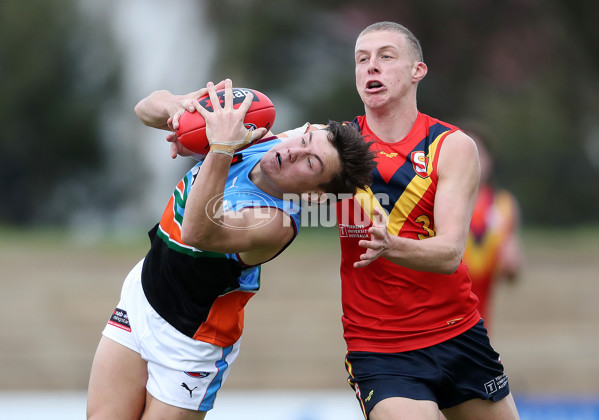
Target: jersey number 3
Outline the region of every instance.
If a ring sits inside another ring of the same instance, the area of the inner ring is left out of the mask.
[[[431,228],[431,222],[429,217],[425,215],[421,215],[415,219],[415,222],[421,224],[423,229],[424,233],[420,233],[418,234],[418,238],[422,240],[423,239],[435,236],[434,232]]]

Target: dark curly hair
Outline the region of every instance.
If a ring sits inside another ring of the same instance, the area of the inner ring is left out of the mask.
[[[336,149],[339,155],[341,165],[341,169],[334,174],[331,180],[327,183],[320,185],[323,190],[333,194],[355,194],[358,189],[362,189],[368,187],[372,181],[372,171],[377,166],[374,160],[375,154],[370,149],[370,143],[366,142],[354,124],[350,123],[341,123],[334,121],[329,121],[325,129],[329,131],[328,138]]]

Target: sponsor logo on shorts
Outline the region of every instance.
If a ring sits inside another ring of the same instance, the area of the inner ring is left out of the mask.
[[[183,372],[187,375],[191,377],[198,378],[204,378],[209,376],[210,374],[210,372],[206,372],[203,371],[199,372]]]
[[[373,395],[374,391],[375,390],[371,390],[368,395],[366,399],[363,401],[367,402],[370,401]]]
[[[506,386],[508,385],[508,379],[506,374],[505,373],[484,384],[485,390],[488,394],[492,394],[500,390]]]
[[[192,389],[190,389],[188,385],[184,382],[181,384],[181,388],[182,387],[188,391],[190,395],[190,397],[191,399],[193,395],[192,394],[195,389],[197,389],[197,386]]]
[[[354,383],[352,384],[357,398],[360,400],[361,400],[361,392],[358,384],[356,383]]]
[[[129,321],[128,316],[126,311],[119,308],[116,308],[109,320],[108,324],[124,330],[130,332],[131,332],[131,327]]]

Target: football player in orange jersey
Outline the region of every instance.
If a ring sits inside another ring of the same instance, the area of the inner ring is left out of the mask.
[[[190,106],[205,118],[210,149],[208,155],[194,166],[176,186],[159,222],[149,233],[151,245],[147,254],[130,272],[123,285],[120,299],[104,330],[93,361],[88,390],[87,418],[95,420],[131,419],[202,419],[213,406],[217,394],[238,354],[243,330],[245,304],[259,290],[261,264],[279,255],[296,237],[300,228],[300,195],[304,193],[352,194],[369,183],[374,165],[372,153],[357,130],[350,126],[331,121],[325,129],[310,132],[283,142],[275,136],[263,138],[266,128],[248,132],[242,122],[251,102],[249,94],[238,109],[233,109],[232,82],[225,80],[224,106],[213,105],[213,113],[197,104],[197,98],[208,92],[213,104],[219,104],[214,83],[193,94],[181,96],[162,91],[151,94],[136,106],[136,113],[145,124],[157,128],[176,129],[177,117]],[[244,140],[258,140],[244,149]],[[186,150],[179,148],[176,153],[189,154]]]

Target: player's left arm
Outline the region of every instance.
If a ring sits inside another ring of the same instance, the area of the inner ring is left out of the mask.
[[[434,220],[435,236],[420,240],[389,235],[386,228],[387,222],[386,217],[380,210],[376,210],[373,225],[370,229],[371,239],[359,241],[366,251],[353,266],[360,267],[367,265],[378,257],[383,257],[395,263],[415,270],[449,274],[455,272],[463,256],[480,177],[480,168],[476,146],[472,139],[459,130],[447,136],[440,151],[438,166],[438,181],[434,206]]]
[[[440,151],[438,166],[438,182],[434,210],[435,237],[421,241],[425,247],[428,240],[436,239],[435,243],[441,251],[442,259],[441,263],[446,273],[452,273],[457,269],[463,257],[469,231],[469,227],[475,203],[480,179],[480,166],[477,149],[473,140],[461,131],[456,131],[447,137]]]
[[[154,91],[137,103],[134,108],[134,112],[143,124],[150,127],[170,131],[165,140],[171,143],[170,150],[170,154],[173,159],[179,156],[194,156],[194,153],[185,148],[178,140],[176,135],[176,131],[179,127],[179,118],[185,111],[192,112],[198,111],[201,106],[197,99],[209,93],[205,87],[195,91],[181,95],[174,94],[167,90],[158,90]],[[224,88],[224,80],[215,85],[217,90]]]
[[[258,264],[275,256],[293,238],[294,230],[287,214],[275,208],[250,208],[239,211],[224,211],[223,195],[229,170],[232,161],[234,149],[255,138],[260,138],[267,131],[264,127],[248,132],[243,123],[244,117],[251,104],[252,96],[248,94],[238,109],[233,109],[232,84],[228,79],[225,86],[224,106],[214,105],[212,112],[201,108],[199,111],[206,121],[206,132],[211,149],[201,165],[187,200],[181,230],[182,240],[187,244],[206,251],[213,251],[225,253],[238,253],[246,264]],[[210,82],[207,86],[212,104],[219,104],[214,85]]]
[[[209,93],[205,87],[195,91],[182,95],[174,94],[167,90],[157,90],[152,92],[137,103],[134,108],[134,112],[143,124],[150,127],[171,131],[178,129],[178,119],[184,111],[194,112],[199,109],[200,105],[197,99]],[[224,88],[224,80],[215,85],[217,90]]]

